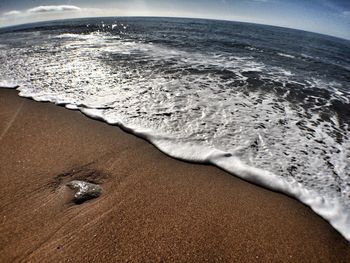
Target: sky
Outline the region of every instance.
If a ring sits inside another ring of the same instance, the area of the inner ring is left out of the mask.
[[[0,27],[5,26],[41,21],[50,20],[71,18],[105,16],[160,16],[206,18],[248,22],[271,25],[300,29],[334,36],[350,40],[350,0],[236,0],[116,0],[0,0]]]

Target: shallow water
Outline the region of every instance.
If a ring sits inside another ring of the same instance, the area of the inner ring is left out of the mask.
[[[49,101],[82,111],[90,116],[118,125],[149,140],[164,152],[175,157],[187,160],[212,163],[243,178],[298,198],[326,219],[350,241],[350,42],[326,36],[283,28],[231,22],[185,19],[145,18],[103,18],[60,21],[0,29],[0,86],[9,87],[19,85],[20,95],[33,98],[40,101]]]

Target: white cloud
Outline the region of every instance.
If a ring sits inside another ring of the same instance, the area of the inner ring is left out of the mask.
[[[344,11],[341,13],[345,16],[350,16],[350,11]]]
[[[60,12],[75,11],[79,11],[81,10],[79,7],[71,5],[61,5],[55,6],[51,5],[53,6],[40,6],[32,8],[27,10],[27,13],[41,13],[56,12]]]
[[[6,16],[16,16],[22,14],[22,12],[17,10],[14,10],[7,12],[2,15]]]
[[[0,27],[5,26],[35,22],[53,20],[60,19],[64,19],[88,16],[96,16],[97,11],[95,9],[87,8],[81,8],[76,6],[70,5],[50,5],[46,6],[39,6],[35,7],[25,10],[14,10],[0,14]]]

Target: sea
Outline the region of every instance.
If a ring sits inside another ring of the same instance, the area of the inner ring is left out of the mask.
[[[314,210],[350,241],[350,41],[329,36],[291,29],[239,22],[180,18],[111,17],[55,21],[0,28],[0,86],[4,88],[16,88],[21,96],[54,103],[117,126],[149,141],[164,153],[184,161],[212,164],[242,179],[285,194],[297,199]]]

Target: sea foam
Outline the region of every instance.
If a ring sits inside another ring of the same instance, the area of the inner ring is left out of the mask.
[[[125,131],[147,140],[164,153],[174,158],[181,160],[214,165],[228,172],[245,180],[275,191],[286,194],[299,200],[325,219],[347,239],[350,241],[350,218],[349,214],[345,213],[346,209],[336,200],[328,200],[314,191],[306,189],[303,185],[295,180],[287,180],[270,172],[247,165],[241,159],[230,152],[226,152],[215,148],[198,145],[191,143],[180,143],[170,136],[160,134],[155,130],[133,126],[129,126],[121,121],[117,121],[104,116],[103,111],[94,109],[82,108],[72,104],[65,104],[66,108],[80,111],[89,117],[107,122],[109,124],[118,126]],[[31,95],[26,95],[26,93],[20,92],[20,96],[31,98],[37,101],[50,101],[60,105],[65,103],[58,100],[46,97]],[[7,88],[13,88],[17,86],[14,82],[2,81],[1,84],[8,83],[8,86],[4,85],[0,87]],[[21,87],[17,90],[21,91]]]

